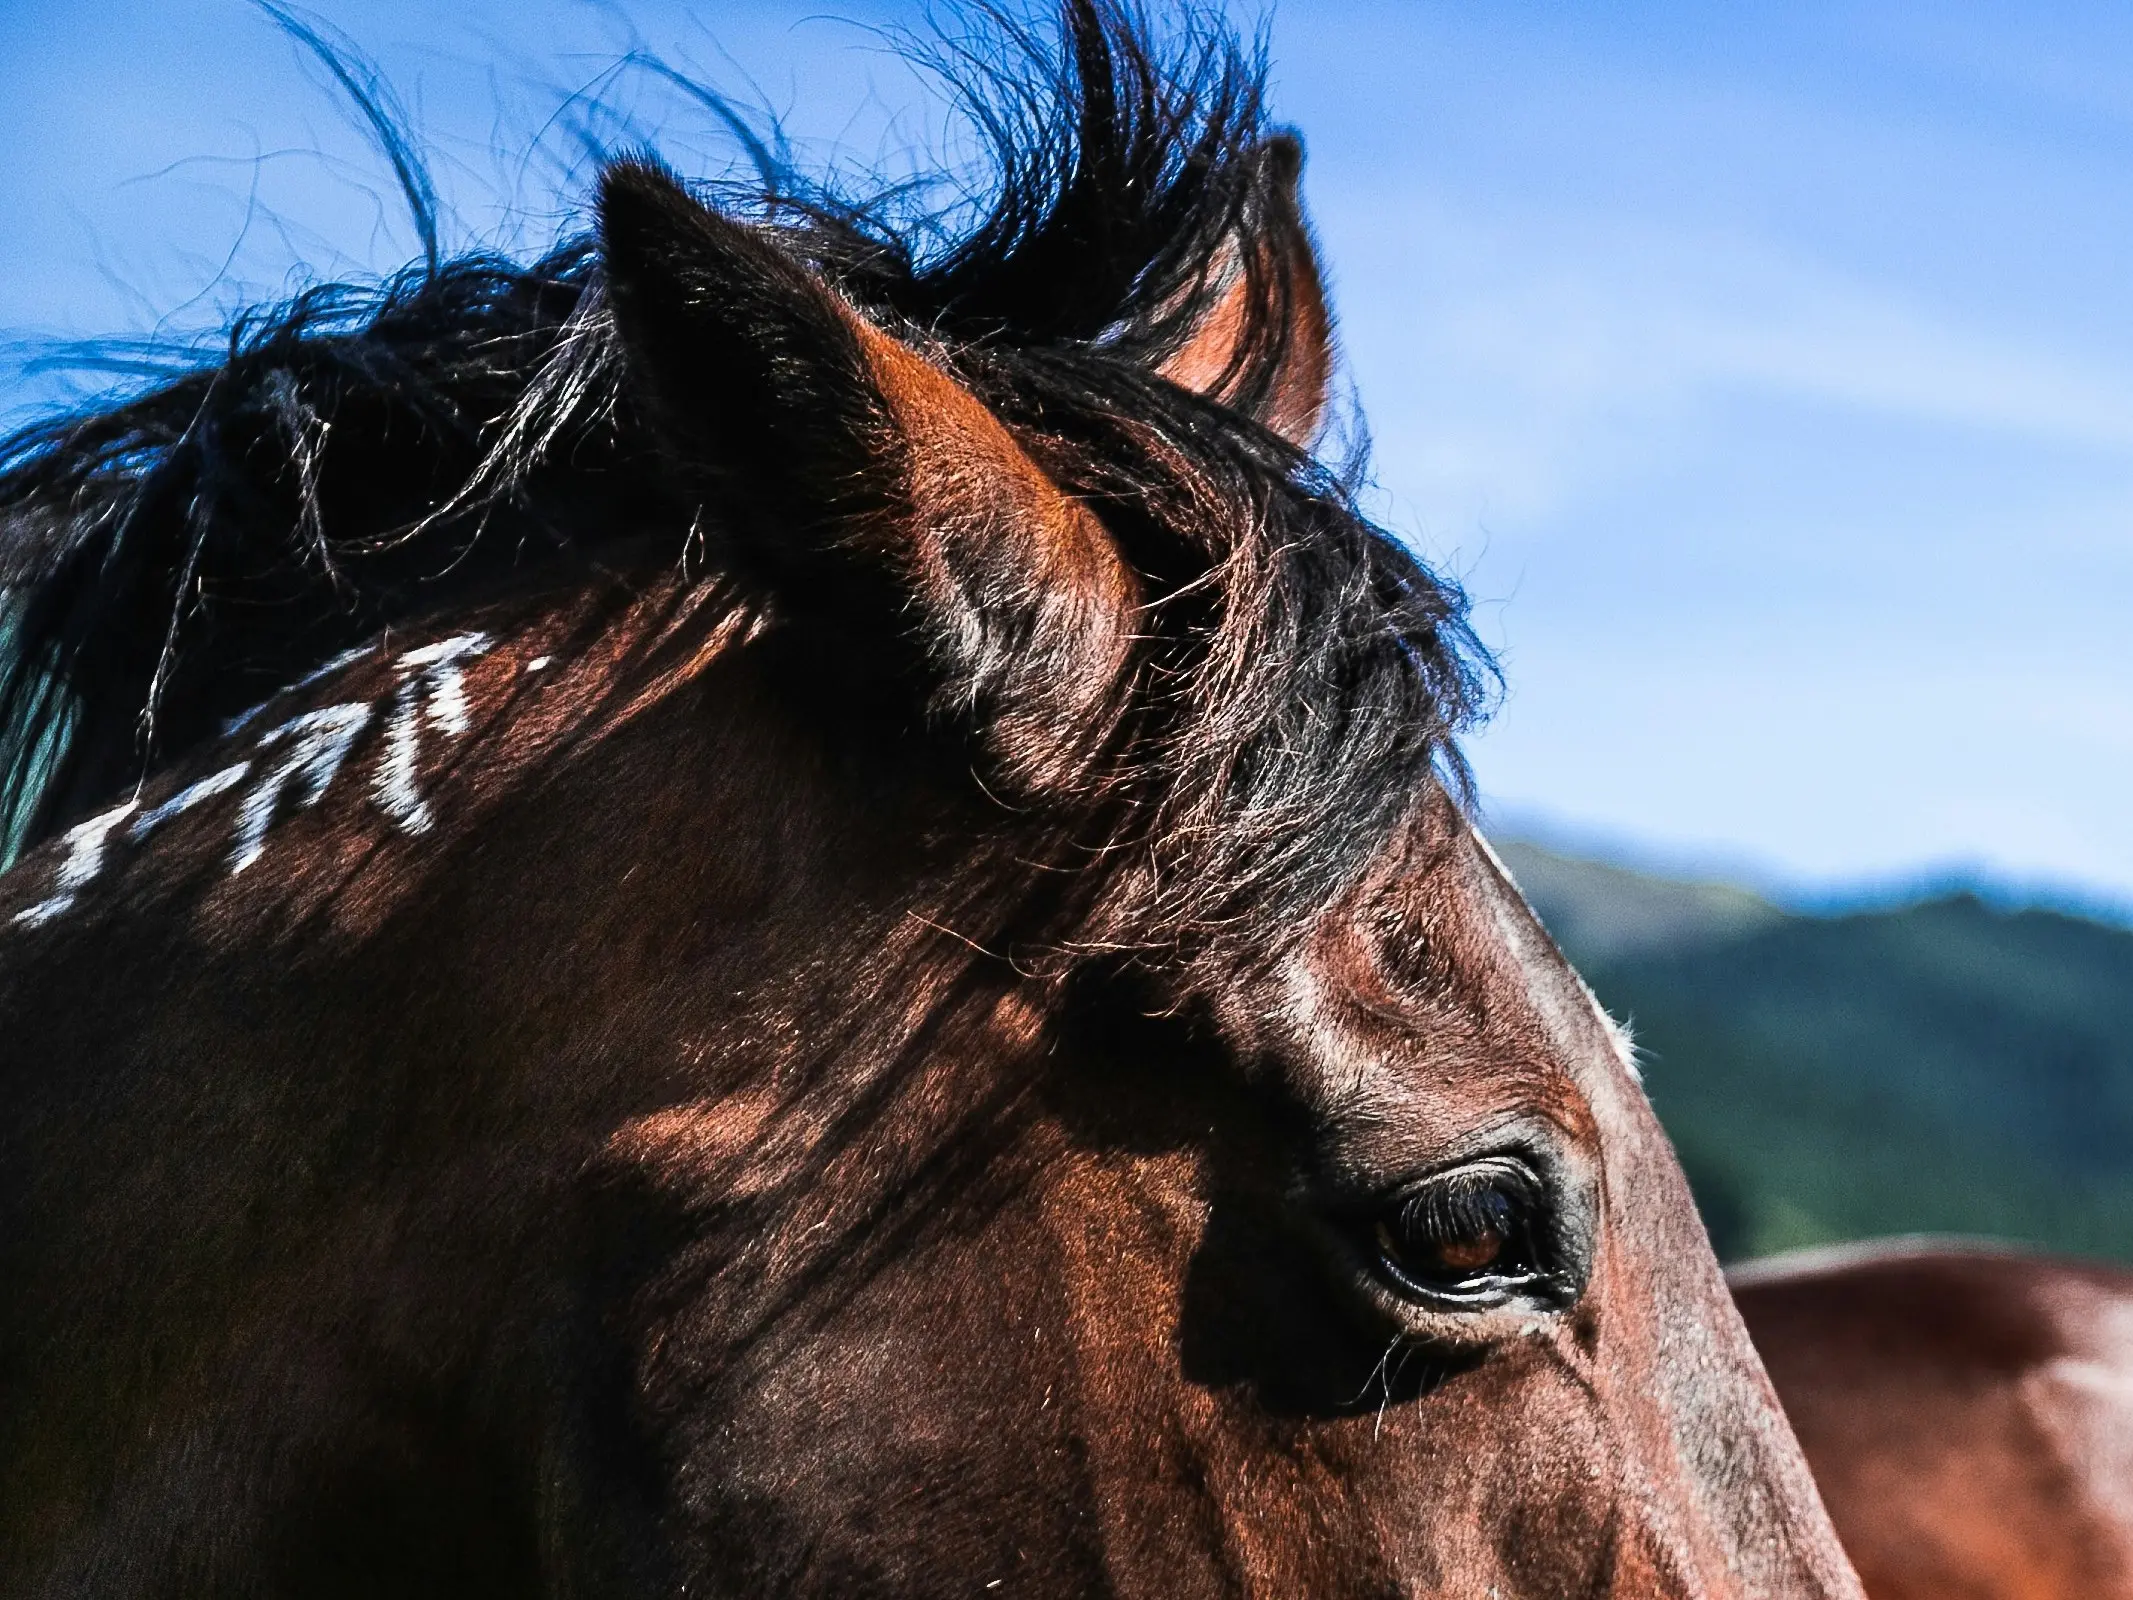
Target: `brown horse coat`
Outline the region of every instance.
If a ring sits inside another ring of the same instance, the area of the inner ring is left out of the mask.
[[[1903,1242],[1804,1253],[1734,1269],[1734,1294],[1804,1448],[1842,1538],[1872,1600],[2118,1600],[2133,1595],[2133,1272],[1979,1246]]]
[[[14,810],[47,838],[0,882],[0,1582],[8,1595],[1405,1596],[1843,1600],[1857,1593],[1619,1036],[1540,929],[1460,808],[1451,734],[1474,700],[1455,593],[1373,527],[1309,455],[1332,358],[1288,140],[1261,125],[1255,79],[1229,46],[1166,78],[1122,7],[1070,4],[1063,55],[1030,66],[1043,124],[1003,157],[1004,199],[933,266],[867,211],[784,188],[749,217],[718,213],[642,160],[606,172],[597,240],[525,272],[440,267],[352,326],[279,325],[213,371],[35,440],[0,483],[21,654],[7,699],[19,774],[58,761]]]

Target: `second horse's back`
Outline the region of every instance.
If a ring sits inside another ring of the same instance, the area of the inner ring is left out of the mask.
[[[1735,1298],[1812,1465],[1826,1504],[1872,1600],[2133,1600],[2133,1271],[1979,1246],[1929,1240],[1798,1253],[1734,1270]]]

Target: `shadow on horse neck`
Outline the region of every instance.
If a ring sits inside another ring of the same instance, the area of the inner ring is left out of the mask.
[[[17,440],[0,492],[16,654],[2,701],[24,858],[0,884],[0,1272],[0,1550],[9,1593],[407,1593],[1855,1595],[1619,1037],[1539,928],[1467,819],[1455,746],[1483,675],[1454,591],[1373,526],[1314,459],[1334,354],[1290,136],[1266,128],[1255,68],[1212,26],[1168,64],[1130,13],[1082,0],[1012,85],[994,211],[928,261],[869,208],[799,183],[715,208],[647,158],[604,171],[596,234],[527,269],[482,259],[416,269],[373,297],[324,290],[234,336],[226,364]]]

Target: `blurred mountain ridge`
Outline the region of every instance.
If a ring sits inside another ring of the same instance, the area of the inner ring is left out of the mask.
[[[1559,943],[1578,952],[1577,961],[1596,963],[1704,943],[1714,943],[1783,920],[1787,911],[1751,890],[1717,880],[1668,877],[1599,860],[1557,852],[1516,838],[1496,844],[1500,855]]]
[[[1728,1259],[1833,1240],[1919,1230],[2008,1237],[2066,1251],[2133,1259],[2133,929],[2060,910],[2013,906],[1960,889],[1905,903],[1831,912],[1789,910],[1749,890],[1584,859],[1514,838],[1497,846],[1528,898],[1611,1012],[1632,1025],[1652,1099],[1680,1151],[1717,1246]]]

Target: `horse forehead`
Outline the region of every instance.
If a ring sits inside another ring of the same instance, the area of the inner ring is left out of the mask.
[[[1474,906],[1488,917],[1491,942],[1504,962],[1519,974],[1520,996],[1554,1052],[1589,1091],[1642,1095],[1642,1081],[1630,1032],[1612,1016],[1549,935],[1507,868],[1479,828],[1467,828],[1464,839]]]
[[[1441,1090],[1467,1085],[1564,1100],[1574,1087],[1637,1078],[1629,1041],[1547,937],[1479,835],[1461,824],[1460,834],[1412,871],[1386,871],[1377,889],[1334,909],[1281,966],[1281,1013],[1294,1037],[1307,1041],[1322,1073],[1336,1083],[1367,1087],[1373,1077],[1415,1078]]]

